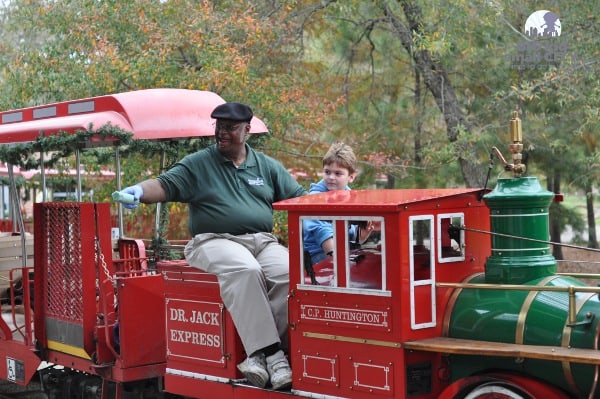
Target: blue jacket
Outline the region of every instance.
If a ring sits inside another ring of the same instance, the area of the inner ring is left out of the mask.
[[[318,220],[303,220],[303,242],[304,250],[310,254],[312,263],[315,264],[326,258],[328,256],[323,251],[321,245],[326,240],[333,237],[333,230],[331,222]],[[317,183],[311,183],[309,190],[309,194],[321,193],[329,191],[326,186],[323,180],[322,180]],[[352,225],[349,230],[349,237],[351,241],[355,241],[356,226]],[[346,187],[346,190],[350,190],[350,187]]]

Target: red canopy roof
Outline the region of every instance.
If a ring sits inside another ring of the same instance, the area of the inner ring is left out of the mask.
[[[61,131],[71,133],[87,129],[92,125],[96,130],[107,123],[133,133],[135,139],[171,139],[214,135],[214,120],[209,116],[215,107],[226,101],[214,92],[193,90],[161,88],[134,91],[57,103],[2,112],[0,114],[0,144],[34,141],[42,132],[47,136]],[[251,133],[264,133],[268,131],[266,125],[259,119],[254,117],[251,122]]]

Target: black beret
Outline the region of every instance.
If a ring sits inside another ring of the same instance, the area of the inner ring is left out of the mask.
[[[245,104],[234,102],[228,102],[218,106],[213,110],[211,114],[211,118],[238,121],[250,122],[253,116],[253,112],[249,106]]]

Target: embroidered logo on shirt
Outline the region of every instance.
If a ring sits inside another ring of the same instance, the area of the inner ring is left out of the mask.
[[[251,185],[258,186],[262,186],[264,185],[264,181],[261,177],[254,179],[248,179],[248,184]]]

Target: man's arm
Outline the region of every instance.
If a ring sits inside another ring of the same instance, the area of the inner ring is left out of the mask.
[[[113,193],[113,200],[121,202],[124,207],[128,209],[132,209],[137,208],[138,203],[151,203],[162,202],[166,200],[166,193],[160,181],[156,179],[148,179],[132,186],[127,187],[118,192]]]
[[[140,202],[149,204],[152,203],[162,202],[166,200],[166,193],[162,185],[158,179],[148,179],[137,184],[142,188],[143,193],[140,198]]]

